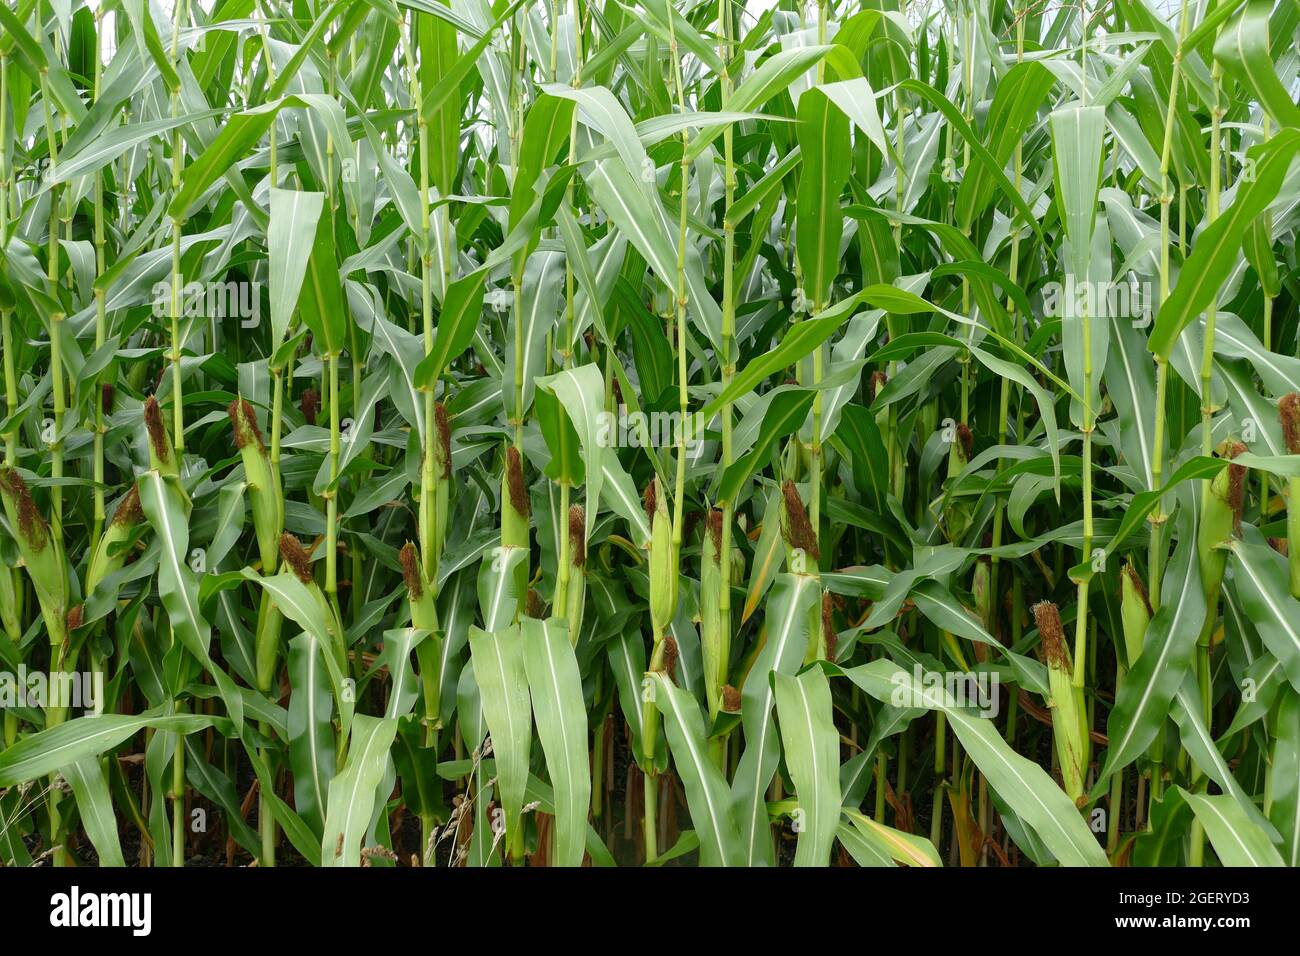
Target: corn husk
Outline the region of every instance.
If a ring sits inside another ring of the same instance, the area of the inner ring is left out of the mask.
[[[659,480],[656,476],[645,492],[645,506],[651,526],[651,539],[649,551],[649,600],[652,626],[656,642],[660,641],[671,621],[676,608],[678,581],[678,565],[672,539],[672,522],[669,505],[665,500]]]
[[[1198,560],[1208,609],[1207,626],[1213,623],[1217,609],[1227,556],[1223,544],[1235,536],[1240,524],[1246,469],[1240,465],[1230,464],[1214,476],[1202,501],[1198,531]],[[1218,448],[1219,456],[1230,459],[1246,451],[1246,445],[1235,441],[1226,441]]]
[[[179,462],[171,440],[170,433],[164,421],[161,407],[154,396],[150,395],[144,402],[143,410],[151,470],[155,470],[165,477],[179,477]]]
[[[90,596],[104,579],[124,566],[129,544],[136,534],[136,529],[145,519],[140,504],[137,486],[133,485],[119,504],[101,537],[88,565],[84,591]]]
[[[430,635],[417,646],[416,652],[420,665],[420,675],[424,699],[426,723],[432,728],[437,728],[440,715],[441,664],[441,634],[434,591],[431,583],[425,575],[417,549],[413,542],[407,541],[399,552],[413,628],[430,631]]]
[[[52,535],[50,528],[39,511],[24,480],[15,468],[5,466],[0,469],[0,497],[21,556],[36,593],[52,645],[60,645],[65,641],[68,594],[68,569],[61,541]]]
[[[242,458],[254,525],[264,574],[274,572],[277,562],[279,537],[283,529],[284,503],[280,483],[271,465],[252,407],[240,397],[230,403],[228,411],[232,424],[234,440]]]
[[[1061,771],[1064,791],[1077,803],[1084,798],[1084,778],[1090,750],[1082,688],[1075,688],[1069,650],[1065,640],[1058,608],[1055,604],[1045,601],[1033,606],[1033,614],[1040,633],[1042,655],[1048,671],[1049,705],[1052,715],[1053,739]]]
[[[518,448],[510,446],[506,448],[505,463],[502,476],[501,543],[502,548],[529,548],[529,542],[531,509],[523,474],[523,460]],[[516,567],[514,585],[520,608],[525,604],[528,587],[528,561],[522,561]]]
[[[1132,562],[1126,562],[1121,573],[1121,620],[1127,666],[1131,668],[1137,660],[1143,649],[1145,634],[1152,615],[1146,589]]]

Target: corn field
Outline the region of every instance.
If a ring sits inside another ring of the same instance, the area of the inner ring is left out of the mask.
[[[4,382],[0,600],[0,864],[7,866],[1278,866],[1300,864],[1300,342],[1295,236],[1300,220],[1300,5],[1286,1],[817,0],[0,0],[0,312]]]

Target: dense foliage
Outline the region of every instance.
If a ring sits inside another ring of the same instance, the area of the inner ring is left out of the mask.
[[[0,863],[418,865],[1279,865],[1300,862],[1300,507],[1300,368],[1295,301],[1300,6],[1285,0],[1105,3],[596,0],[0,0],[0,296],[4,381],[0,614]]]

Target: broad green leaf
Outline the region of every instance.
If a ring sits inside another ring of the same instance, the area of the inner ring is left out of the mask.
[[[1250,0],[1219,33],[1214,44],[1214,56],[1254,97],[1268,112],[1275,122],[1284,127],[1300,127],[1300,112],[1286,87],[1277,76],[1270,47],[1270,17],[1274,6],[1265,0]]]
[[[1254,624],[1266,647],[1281,664],[1293,688],[1300,688],[1300,602],[1290,595],[1287,561],[1268,545],[1257,530],[1249,526],[1242,526],[1243,537],[1230,543],[1230,566],[1233,570],[1232,585],[1241,602],[1244,611]]]
[[[324,200],[325,194],[272,188],[270,192],[270,220],[267,237],[272,342],[277,344],[283,341],[296,310],[313,247]]]
[[[908,866],[931,867],[941,867],[942,863],[938,853],[929,840],[882,824],[859,812],[845,808],[843,814],[847,819],[847,825],[861,842],[870,845],[873,856],[883,856],[886,861],[896,861]],[[841,841],[845,839],[846,824],[842,822],[839,830]]]
[[[1192,251],[1179,274],[1179,281],[1161,307],[1148,342],[1148,349],[1162,359],[1168,359],[1181,332],[1212,300],[1235,264],[1245,231],[1276,196],[1300,147],[1300,130],[1289,128],[1280,132],[1272,139],[1249,150],[1246,159],[1249,177],[1244,178],[1231,205],[1197,237]]]
[[[478,270],[450,283],[444,296],[432,350],[415,368],[415,383],[422,388],[433,389],[438,379],[451,363],[467,349],[481,320],[486,278],[486,270]]]
[[[812,667],[796,677],[776,672],[771,674],[786,764],[794,784],[801,824],[795,858],[795,866],[825,866],[829,864],[840,814],[839,735],[834,725],[829,680],[820,668]]]
[[[741,843],[725,778],[712,761],[708,751],[703,717],[695,700],[661,672],[652,675],[655,706],[663,716],[664,726],[675,767],[685,787],[693,825],[699,837],[701,864],[705,866],[729,866],[742,864]]]
[[[8,787],[47,776],[88,758],[93,758],[118,746],[144,728],[183,734],[195,733],[213,725],[213,719],[202,715],[165,715],[157,708],[135,716],[108,714],[79,717],[20,739],[0,754],[0,787]]]
[[[382,800],[388,795],[377,792],[389,760],[389,752],[396,735],[397,723],[395,719],[380,719],[358,714],[354,719],[347,760],[341,772],[329,782],[328,805],[321,845],[321,865],[329,867],[340,866],[356,867],[361,865],[361,852],[377,798]]]
[[[492,753],[496,762],[498,791],[505,816],[505,842],[507,846],[520,837],[521,815],[528,778],[529,755],[531,750],[532,726],[529,686],[525,661],[525,644],[519,625],[513,625],[492,633],[471,626],[469,634],[470,656],[474,677],[480,691],[484,718],[491,736]]]
[[[1164,577],[1166,582],[1160,606],[1147,627],[1142,652],[1121,685],[1107,723],[1108,749],[1092,793],[1103,792],[1111,775],[1146,752],[1163,727],[1173,700],[1191,665],[1196,642],[1204,622],[1206,608],[1190,519],[1180,522],[1179,544]]]
[[[805,295],[818,311],[829,301],[830,287],[838,273],[843,218],[840,199],[850,168],[850,143],[848,121],[845,115],[822,90],[816,88],[800,96],[798,110],[798,132],[802,158],[796,213],[796,248],[805,286]]]
[[[325,210],[316,221],[315,232],[302,285],[300,313],[304,322],[318,341],[325,354],[338,354],[345,344],[347,326],[351,320],[343,294],[335,247],[333,215]]]
[[[62,773],[73,789],[82,823],[97,852],[100,866],[122,867],[126,865],[123,856],[118,833],[118,825],[107,781],[97,757],[89,756],[64,767]]]
[[[554,395],[560,402],[579,439],[584,467],[587,520],[585,526],[588,537],[599,509],[601,495],[606,480],[605,473],[607,461],[617,465],[617,460],[607,452],[613,443],[610,435],[611,415],[604,408],[604,379],[597,364],[579,365],[536,380],[539,388]]]
[[[1285,866],[1284,862],[1267,838],[1247,817],[1235,801],[1227,796],[1210,796],[1191,792],[1179,787],[1180,794],[1191,807],[1223,864],[1234,867]]]
[[[707,422],[729,402],[733,402],[753,389],[766,377],[799,362],[828,339],[846,320],[860,304],[861,296],[853,296],[836,304],[795,325],[776,347],[750,362],[717,397],[708,402],[697,414],[699,419]]]
[[[806,575],[780,574],[767,600],[765,622],[766,638],[742,691],[742,719],[745,747],[732,781],[732,801],[741,842],[741,865],[773,865],[765,794],[780,759],[780,746],[772,714],[775,698],[773,689],[766,677],[773,672],[793,674],[803,660],[810,641],[810,615],[820,596],[816,578]]]
[[[288,710],[289,761],[293,769],[295,805],[298,812],[313,829],[323,834],[329,782],[335,775],[335,740],[331,722],[333,703],[327,669],[322,659],[319,640],[306,631],[289,642],[288,661],[291,692]]]
[[[874,698],[887,702],[902,695],[910,705],[942,710],[966,752],[988,779],[989,784],[1026,824],[1031,827],[1064,866],[1108,866],[1107,858],[1073,803],[1041,767],[1021,756],[1009,747],[992,721],[957,705],[942,688],[916,682],[913,676],[890,661],[880,660],[842,672]]]
[[[720,502],[734,501],[741,489],[755,471],[763,465],[773,445],[792,432],[797,431],[806,419],[816,393],[809,390],[783,392],[773,398],[764,415],[757,441],[752,449],[723,472],[716,496]]]
[[[1283,837],[1279,849],[1285,865],[1296,866],[1300,861],[1300,695],[1288,689],[1281,695],[1274,732],[1276,736],[1272,757],[1272,803],[1269,813],[1270,820]]]
[[[159,590],[173,633],[212,677],[237,731],[243,722],[243,702],[235,683],[210,657],[211,629],[200,608],[195,574],[186,560],[189,555],[189,503],[177,479],[163,476],[156,470],[150,470],[139,478],[140,503],[160,543]]]
[[[554,863],[561,866],[580,866],[583,858],[592,785],[588,764],[587,721],[579,667],[567,629],[562,623],[525,618],[521,621],[524,664],[537,730],[555,795],[556,827]]]

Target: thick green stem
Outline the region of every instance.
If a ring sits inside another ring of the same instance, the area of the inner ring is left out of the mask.
[[[18,404],[17,383],[13,350],[12,316],[10,309],[0,309],[0,346],[3,350],[3,362],[6,414],[6,419],[16,424],[3,434],[5,462],[9,465],[15,464],[18,431],[14,415]],[[10,182],[8,119],[8,56],[0,52],[0,242],[8,233],[8,225]]]
[[[330,475],[330,486],[325,494],[327,510],[326,535],[326,578],[325,591],[332,601],[337,601],[337,542],[339,470],[341,446],[339,403],[339,353],[331,350],[327,357],[329,391],[330,439],[329,453]]]
[[[733,131],[728,123],[723,133],[724,177],[722,327],[721,384],[725,393],[736,373],[735,352],[736,297],[735,256],[735,225],[730,216],[735,196],[736,179]],[[719,605],[718,690],[728,681],[732,622],[731,603],[731,576],[732,526],[734,519],[734,501],[722,501],[723,514],[719,546]],[[727,67],[732,21],[728,0],[719,0],[719,18],[720,26],[719,55],[724,67],[720,79],[723,102],[728,100],[733,88]],[[734,462],[732,403],[726,402],[721,413],[722,466],[724,471]]]
[[[185,737],[178,733],[172,765],[171,797],[172,801],[172,867],[185,867],[186,831]],[[184,706],[178,702],[176,710],[179,715],[184,712]]]
[[[1188,29],[1188,0],[1182,0],[1179,17],[1179,39],[1173,59],[1169,93],[1165,116],[1164,136],[1160,160],[1161,193],[1160,198],[1160,249],[1159,302],[1162,306],[1170,292],[1169,224],[1170,206],[1173,198],[1169,176],[1182,56]],[[1157,355],[1157,389],[1152,451],[1151,490],[1157,489],[1161,486],[1163,458],[1168,365],[1167,359]],[[1148,519],[1152,525],[1148,564],[1148,594],[1153,610],[1159,607],[1161,578],[1164,555],[1161,527],[1166,519],[1162,503],[1158,502]]]

